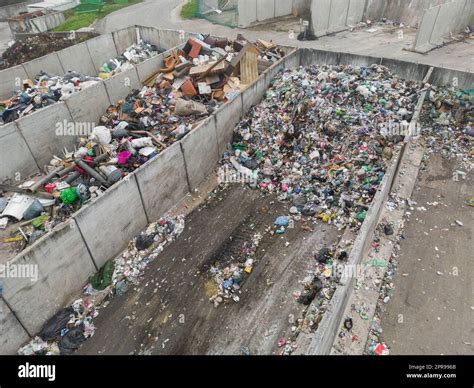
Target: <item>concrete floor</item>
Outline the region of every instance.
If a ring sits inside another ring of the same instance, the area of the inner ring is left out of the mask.
[[[122,9],[110,15],[98,22],[96,29],[100,32],[109,32],[132,25],[142,25],[160,28],[181,30],[206,33],[233,38],[240,32],[250,39],[262,38],[284,45],[315,48],[375,56],[381,56],[451,68],[466,71],[474,72],[474,41],[460,42],[448,45],[425,54],[419,54],[407,50],[413,45],[416,33],[414,29],[403,29],[403,38],[399,39],[398,28],[383,26],[373,26],[378,30],[372,33],[364,29],[351,32],[342,32],[332,36],[325,36],[315,41],[305,42],[298,41],[295,36],[292,40],[286,30],[295,24],[292,20],[260,26],[250,29],[231,28],[214,24],[204,19],[182,20],[179,15],[182,0],[145,0],[144,3]]]
[[[312,232],[303,231],[299,223],[282,235],[265,235],[256,254],[260,260],[242,286],[239,303],[230,301],[216,308],[208,299],[211,295],[214,282],[208,271],[209,265],[216,261],[225,260],[239,251],[244,241],[248,241],[255,232],[262,232],[271,225],[277,216],[288,213],[287,205],[277,201],[271,196],[263,196],[258,192],[234,184],[205,205],[194,210],[186,219],[185,231],[150,265],[140,283],[123,296],[116,296],[94,321],[97,328],[95,335],[83,345],[78,354],[245,354],[272,354],[278,350],[277,343],[280,338],[288,338],[291,333],[291,317],[300,318],[304,306],[296,302],[292,292],[303,290],[300,283],[314,263],[311,253],[322,246],[334,243],[338,238],[337,231],[330,226],[318,224]]]
[[[383,331],[381,338],[391,347],[391,354],[430,354],[474,354],[474,328],[472,324],[474,317],[474,270],[472,248],[474,220],[474,209],[464,204],[464,199],[472,198],[474,181],[472,172],[465,180],[454,182],[451,176],[456,167],[454,161],[447,161],[436,155],[431,157],[426,171],[421,172],[412,199],[417,202],[405,227],[398,264],[398,270],[394,280],[394,293],[383,314],[381,324]],[[456,219],[463,223],[462,227],[455,224]],[[426,211],[416,209],[423,206]]]

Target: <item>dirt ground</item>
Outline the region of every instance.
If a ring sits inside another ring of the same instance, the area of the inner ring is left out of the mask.
[[[454,161],[447,161],[437,155],[431,157],[426,170],[421,172],[412,199],[417,203],[412,206],[410,220],[405,223],[404,239],[401,243],[397,274],[394,279],[394,294],[386,307],[386,311],[382,316],[382,338],[391,348],[391,354],[439,354],[474,354],[474,328],[472,324],[474,316],[474,270],[472,249],[473,245],[474,209],[463,202],[473,196],[473,177],[471,172],[465,180],[453,181]],[[461,222],[463,226],[456,225],[456,220]]]
[[[216,286],[208,270],[210,265],[218,261],[225,261],[237,254],[244,242],[249,240],[256,232],[265,233],[278,215],[288,215],[288,206],[275,200],[274,196],[264,196],[259,192],[233,184],[210,201],[199,207],[187,216],[185,229],[179,238],[167,247],[149,267],[140,283],[123,296],[116,296],[94,321],[97,328],[95,335],[82,346],[78,354],[272,354],[278,350],[277,343],[279,339],[289,337],[294,320],[301,316],[304,306],[296,302],[293,292],[303,290],[300,282],[314,263],[311,253],[338,240],[338,232],[334,227],[323,224],[313,225],[313,232],[302,230],[300,223],[295,223],[295,229],[287,229],[284,235],[264,235],[257,252],[258,263],[242,285],[239,303],[228,301],[217,308],[208,300]]]

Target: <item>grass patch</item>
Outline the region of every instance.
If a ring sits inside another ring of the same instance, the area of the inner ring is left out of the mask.
[[[197,16],[198,6],[197,0],[188,0],[186,4],[182,7],[181,12],[180,14],[183,19],[189,19],[193,18]]]
[[[126,4],[118,4],[108,3],[103,7],[101,12],[96,12],[80,14],[75,14],[73,10],[67,11],[65,14],[66,19],[64,23],[56,27],[53,31],[56,32],[65,32],[78,30],[78,29],[90,26],[95,20],[103,18],[109,14],[123,8],[143,2],[143,0],[131,0]]]

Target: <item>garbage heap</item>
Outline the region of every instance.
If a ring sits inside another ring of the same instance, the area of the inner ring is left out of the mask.
[[[68,71],[64,76],[53,76],[43,71],[36,76],[34,80],[26,79],[22,81],[22,88],[15,93],[10,99],[0,101],[0,108],[1,116],[0,125],[14,121],[37,110],[68,98],[73,94],[99,82],[99,78],[87,76],[73,71]]]
[[[474,135],[474,89],[461,90],[452,87],[448,88],[443,88],[430,85],[424,103],[420,116],[421,128],[421,133],[426,137],[428,149],[426,155],[427,157],[434,153],[440,154],[444,159],[457,159],[459,169],[457,172],[459,179],[463,179],[468,172],[472,170],[474,153],[473,145]]]
[[[9,222],[15,222],[9,229],[8,244],[16,253],[33,243],[57,224],[66,220],[86,203],[104,193],[109,187],[122,179],[197,126],[199,122],[245,86],[241,81],[250,82],[273,63],[282,57],[283,53],[271,43],[262,41],[252,44],[240,36],[234,41],[201,36],[189,40],[182,50],[174,51],[165,61],[166,69],[160,69],[141,90],[135,90],[124,99],[109,107],[99,121],[99,125],[79,139],[76,149],[72,152],[66,151],[64,157],[55,156],[46,168],[46,175],[23,183],[18,187],[2,187],[7,194],[2,198],[4,206],[0,219],[0,230],[6,228]],[[148,57],[152,52],[148,44],[144,43],[142,52],[135,46],[126,52],[137,52],[135,57],[123,54],[125,58]],[[188,94],[189,89],[197,87],[196,93]],[[255,66],[249,77],[244,69],[251,69]],[[210,93],[203,89],[203,82],[209,87]]]
[[[89,34],[78,36],[73,37],[75,38],[60,36],[50,33],[43,33],[15,41],[2,55],[0,59],[0,70],[6,69],[32,60],[51,53],[85,41],[95,36],[95,34]]]
[[[199,35],[193,38],[189,38],[183,48],[176,50],[164,60],[164,67],[145,82],[148,86],[153,86],[166,93],[172,98],[184,98],[206,103],[213,101],[220,103],[230,100],[240,91],[256,80],[264,71],[274,63],[284,57],[284,52],[272,43],[261,40],[252,43],[239,34],[235,41],[231,41],[226,38],[217,38],[210,35]]]
[[[276,76],[262,102],[251,110],[235,129],[231,152],[226,153],[223,163],[243,177],[254,177],[254,187],[268,193],[277,193],[279,199],[288,201],[293,205],[289,212],[309,217],[315,217],[340,229],[351,226],[356,232],[364,220],[368,209],[397,146],[405,137],[400,133],[389,128],[406,128],[412,116],[417,99],[418,83],[400,79],[383,66],[355,67],[348,65],[334,66],[314,66],[285,71]]]
[[[280,216],[275,220],[275,229],[269,234],[282,234],[296,222],[307,220],[332,224],[341,229],[348,227],[356,231],[360,228],[388,165],[404,136],[391,128],[407,128],[418,99],[416,82],[401,80],[383,66],[359,67],[341,65],[337,66],[314,66],[281,72],[274,78],[261,103],[253,107],[235,129],[231,147],[221,162],[226,171],[234,171],[235,176],[229,178],[233,182],[247,183],[252,187],[268,194],[273,193],[281,200],[291,203],[289,214]],[[210,299],[217,307],[224,299],[238,301],[239,285],[251,271],[256,259],[252,254],[247,261],[237,260],[224,268],[211,268],[211,274],[217,282],[218,292]],[[305,280],[305,290],[294,295],[300,303],[309,304],[320,290],[328,300],[333,289],[330,278],[332,262],[343,254],[333,249],[326,248],[314,255],[318,263],[314,276]]]
[[[47,355],[72,354],[83,343],[95,333],[95,327],[93,321],[99,314],[100,309],[106,307],[113,295],[123,295],[131,285],[137,284],[147,265],[161,253],[166,245],[175,240],[184,231],[184,216],[174,217],[166,216],[149,225],[147,229],[130,242],[127,250],[116,259],[107,261],[97,273],[89,278],[83,290],[83,296],[72,303],[72,305],[57,312],[49,321],[45,323],[39,334],[17,352],[21,355]],[[135,317],[128,317],[128,319],[135,319]]]
[[[112,58],[102,65],[99,73],[99,77],[104,80],[122,72],[134,68],[134,66],[165,51],[156,46],[141,40],[139,42],[130,46],[120,55],[115,58]]]
[[[21,244],[20,250],[25,247],[24,242],[31,244],[40,236],[45,233],[57,224],[66,220],[89,201],[102,195],[111,186],[158,154],[159,143],[154,136],[145,131],[133,130],[126,122],[117,122],[113,130],[101,125],[93,128],[89,137],[80,137],[78,147],[72,152],[67,151],[62,158],[55,156],[46,167],[46,173],[40,177],[36,177],[17,186],[0,184],[0,190],[10,193],[2,197],[4,207],[0,220],[0,228],[5,228],[9,220],[17,221],[18,228],[11,237],[17,237]]]

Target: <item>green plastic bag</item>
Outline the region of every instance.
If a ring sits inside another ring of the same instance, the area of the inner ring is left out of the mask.
[[[49,216],[47,215],[40,215],[31,222],[32,226],[36,229],[44,230],[45,228],[45,223],[49,220]]]
[[[67,188],[61,192],[60,197],[61,201],[65,204],[67,205],[72,203],[76,201],[79,198],[75,188],[71,187],[69,188]]]
[[[115,264],[113,260],[108,260],[100,269],[95,275],[90,276],[88,280],[92,287],[97,290],[103,290],[111,284],[114,271]]]

